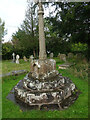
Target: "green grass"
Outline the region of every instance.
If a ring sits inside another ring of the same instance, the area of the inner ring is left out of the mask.
[[[20,62],[20,64],[13,63],[12,60],[3,60],[2,63],[2,73],[4,74],[12,71],[19,70],[26,70],[30,71],[30,62],[29,61],[27,62],[23,62],[25,61],[21,59]]]
[[[88,82],[85,81],[71,74],[69,70],[59,70],[60,74],[61,72],[63,76],[66,76],[70,78],[75,84],[82,93],[83,94],[80,94],[79,98],[75,101],[76,102],[67,109],[62,111],[56,111],[58,110],[52,111],[43,111],[35,110],[22,112],[24,111],[20,110],[19,106],[18,106],[11,101],[7,99],[6,98],[6,97],[13,87],[17,84],[19,80],[23,79],[26,74],[25,74],[18,76],[14,76],[4,77],[2,80],[2,101],[3,99],[2,107],[3,111],[2,112],[3,118],[88,118]],[[4,70],[9,71],[20,69],[25,69],[29,70],[29,63],[30,62],[26,63],[22,61],[21,61],[22,63],[16,66],[16,64],[14,63],[9,62],[11,61],[4,61],[2,62],[3,66],[3,73],[4,71]],[[56,58],[57,62],[57,70],[58,68],[58,64],[60,64],[59,60],[57,59]],[[8,66],[9,64],[9,68]],[[5,67],[7,68],[4,68]],[[16,68],[13,68],[14,67]]]

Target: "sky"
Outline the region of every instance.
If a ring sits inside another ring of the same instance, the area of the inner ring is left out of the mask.
[[[12,34],[15,33],[16,30],[17,32],[18,26],[19,28],[22,23],[25,17],[25,12],[27,5],[27,0],[0,0],[0,19],[1,17],[2,21],[5,21],[5,28],[7,31],[7,33],[4,38],[5,42],[12,40],[11,39]]]
[[[0,0],[0,19],[1,17],[2,21],[5,21],[5,28],[7,31],[7,33],[4,37],[4,42],[7,42],[11,40],[12,36],[12,34],[16,32],[22,23],[25,18],[25,12],[27,8],[27,0]],[[48,16],[49,14],[49,9],[51,12],[53,8],[51,6],[48,10],[47,8],[44,13],[45,13],[44,16]]]

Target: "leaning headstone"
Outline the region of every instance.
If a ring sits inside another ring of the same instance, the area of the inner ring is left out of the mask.
[[[68,59],[70,59],[74,57],[73,53],[68,53]]]
[[[53,56],[53,53],[50,53],[50,58],[53,58],[54,54]]]
[[[12,62],[15,62],[15,53],[12,54],[13,58]]]
[[[64,54],[60,54],[60,59],[61,61],[65,61],[66,63],[66,55]]]
[[[31,55],[29,59],[31,62],[34,58],[33,55]]]
[[[25,55],[23,58],[26,63],[27,61],[27,59]]]
[[[19,64],[19,60],[20,56],[18,55],[16,55],[16,63]]]

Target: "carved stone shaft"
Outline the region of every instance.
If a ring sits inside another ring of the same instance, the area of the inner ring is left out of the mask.
[[[39,4],[39,9],[38,13],[39,17],[39,59],[46,59],[46,53],[45,40],[44,27],[43,18],[43,14],[44,14],[41,2],[37,3]]]

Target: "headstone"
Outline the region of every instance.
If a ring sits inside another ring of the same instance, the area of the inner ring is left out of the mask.
[[[27,59],[25,55],[23,58],[26,63],[27,61]]]
[[[18,55],[16,55],[16,64],[19,64],[19,60],[20,56]]]
[[[60,60],[66,62],[66,55],[64,54],[60,54]]]
[[[77,53],[76,56],[77,59],[82,59],[83,58],[83,54],[81,53]]]
[[[70,59],[74,57],[73,53],[68,53],[68,59]]]
[[[50,53],[50,58],[53,58],[53,53]]]
[[[15,62],[15,53],[12,54],[13,58],[13,62]]]
[[[60,53],[59,52],[57,57],[60,57]]]
[[[29,61],[31,61],[35,58],[34,57],[32,54],[29,59]]]

